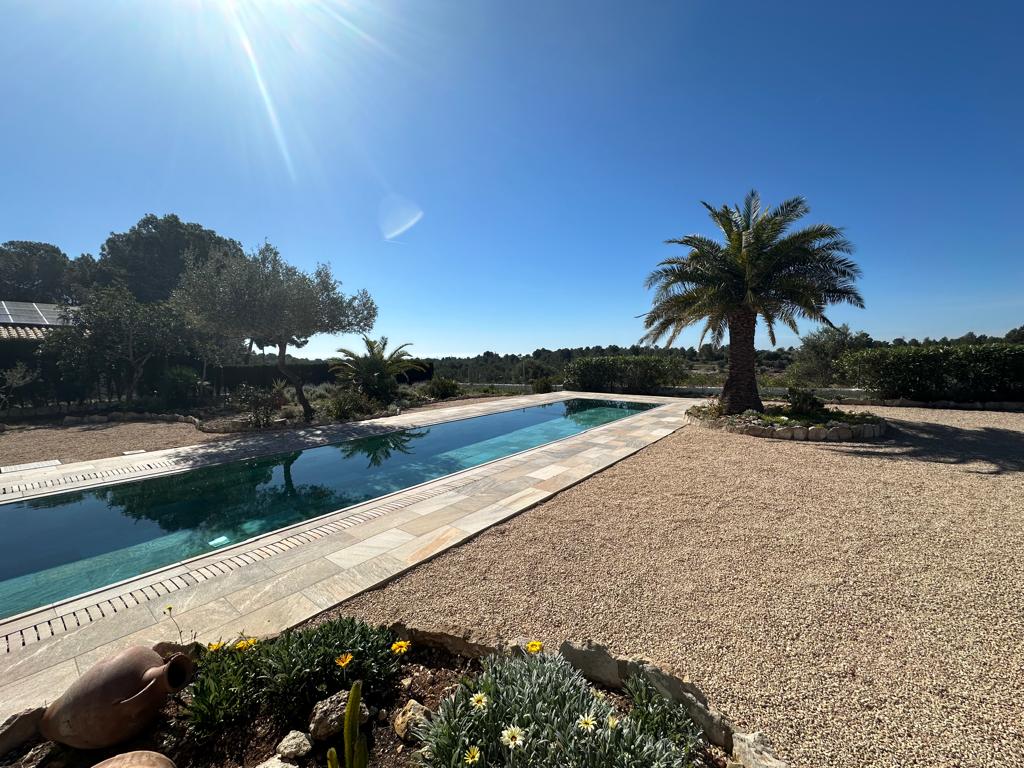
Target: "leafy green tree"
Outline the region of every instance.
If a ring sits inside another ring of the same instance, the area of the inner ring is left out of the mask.
[[[1004,338],[1007,343],[1024,344],[1024,326],[1008,331]]]
[[[190,324],[207,332],[231,339],[247,340],[259,347],[271,346],[277,349],[277,368],[293,388],[306,420],[312,420],[313,410],[303,391],[302,378],[287,367],[288,346],[302,348],[314,334],[364,332],[371,330],[376,318],[377,307],[365,289],[350,295],[343,294],[329,267],[320,263],[312,273],[306,273],[285,262],[275,247],[266,242],[257,252],[239,259],[229,254],[214,253],[204,260],[191,259],[173,303],[182,310]]]
[[[48,243],[24,241],[8,241],[0,245],[0,299],[10,301],[52,303],[64,302],[67,298],[65,276],[70,260],[57,246]]]
[[[846,353],[868,348],[874,345],[873,339],[865,332],[853,333],[847,324],[836,327],[826,326],[803,337],[801,346],[796,353],[794,361],[785,371],[795,383],[817,386],[827,386],[840,382],[845,376],[837,361]]]
[[[181,351],[183,346],[180,319],[166,302],[141,303],[120,283],[108,287],[96,288],[87,301],[69,313],[70,324],[47,334],[40,353],[54,357],[62,374],[75,390],[96,388],[103,379],[107,382],[108,394],[124,396],[127,402],[133,401],[147,363],[156,356]]]
[[[171,214],[159,217],[149,213],[126,232],[111,234],[102,246],[98,264],[100,280],[107,284],[117,281],[123,282],[141,303],[167,300],[176,287],[188,261],[203,262],[215,252],[222,257],[233,256],[241,258],[244,253],[240,244],[198,224],[182,222],[178,216]]]
[[[701,342],[708,333],[716,346],[729,334],[729,368],[722,394],[723,411],[730,415],[749,409],[763,410],[756,383],[755,332],[759,315],[764,319],[771,343],[775,344],[775,325],[780,322],[796,332],[798,317],[831,324],[824,312],[829,304],[844,302],[863,308],[863,299],[854,284],[861,270],[847,255],[854,249],[839,228],[824,223],[793,231],[789,228],[811,210],[802,196],[793,198],[770,210],[763,210],[758,192],[750,191],[742,206],[716,208],[702,202],[723,236],[723,243],[697,233],[668,241],[688,248],[685,256],[666,259],[649,276],[645,285],[656,290],[651,309],[645,316],[645,341],[654,342],[666,337],[670,345],[686,327],[704,321]]]
[[[343,357],[330,368],[341,381],[349,383],[372,400],[385,405],[394,401],[398,388],[397,377],[413,370],[425,370],[424,364],[412,358],[407,349],[409,343],[403,344],[387,352],[388,340],[386,336],[377,340],[364,335],[365,354],[342,348],[337,350]]]

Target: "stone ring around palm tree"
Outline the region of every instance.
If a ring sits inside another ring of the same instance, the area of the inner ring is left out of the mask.
[[[868,413],[850,413],[839,411],[828,411],[828,417],[816,419],[799,415],[787,416],[783,407],[769,407],[763,412],[750,410],[740,414],[728,416],[720,414],[715,404],[694,407],[685,412],[689,423],[708,428],[717,429],[736,434],[787,440],[801,440],[839,442],[870,440],[880,438],[885,435],[889,425],[883,419]]]

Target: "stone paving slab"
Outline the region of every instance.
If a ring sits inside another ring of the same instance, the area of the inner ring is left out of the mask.
[[[56,698],[76,676],[105,655],[132,644],[193,637],[203,642],[276,633],[385,581],[574,484],[685,425],[684,410],[697,401],[628,395],[617,399],[661,404],[658,408],[471,469],[289,527],[134,580],[0,622],[0,717]],[[211,452],[208,445],[89,462],[89,471],[76,464],[21,473],[18,483],[37,487],[16,493],[46,494],[106,482],[116,482],[139,475],[164,474],[197,466],[332,442],[378,430],[423,426],[577,397],[610,398],[582,393],[553,393],[397,416],[372,424],[308,430],[309,434],[280,436],[280,443],[263,435]],[[165,613],[166,606],[173,606],[173,622]]]

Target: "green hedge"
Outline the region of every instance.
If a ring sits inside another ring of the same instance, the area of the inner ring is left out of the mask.
[[[1004,344],[873,348],[851,353],[842,358],[841,365],[855,384],[873,392],[883,399],[903,398],[922,401],[944,400],[962,402],[1024,401],[1024,345]]]
[[[600,357],[579,358],[566,365],[564,387],[571,390],[598,392],[616,392],[640,394],[653,393],[664,387],[676,384],[683,376],[680,361],[668,358],[651,356],[608,356]]]

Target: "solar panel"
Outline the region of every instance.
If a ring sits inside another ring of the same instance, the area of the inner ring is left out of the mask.
[[[26,325],[63,325],[60,308],[57,304],[8,301],[0,301],[0,323]]]

